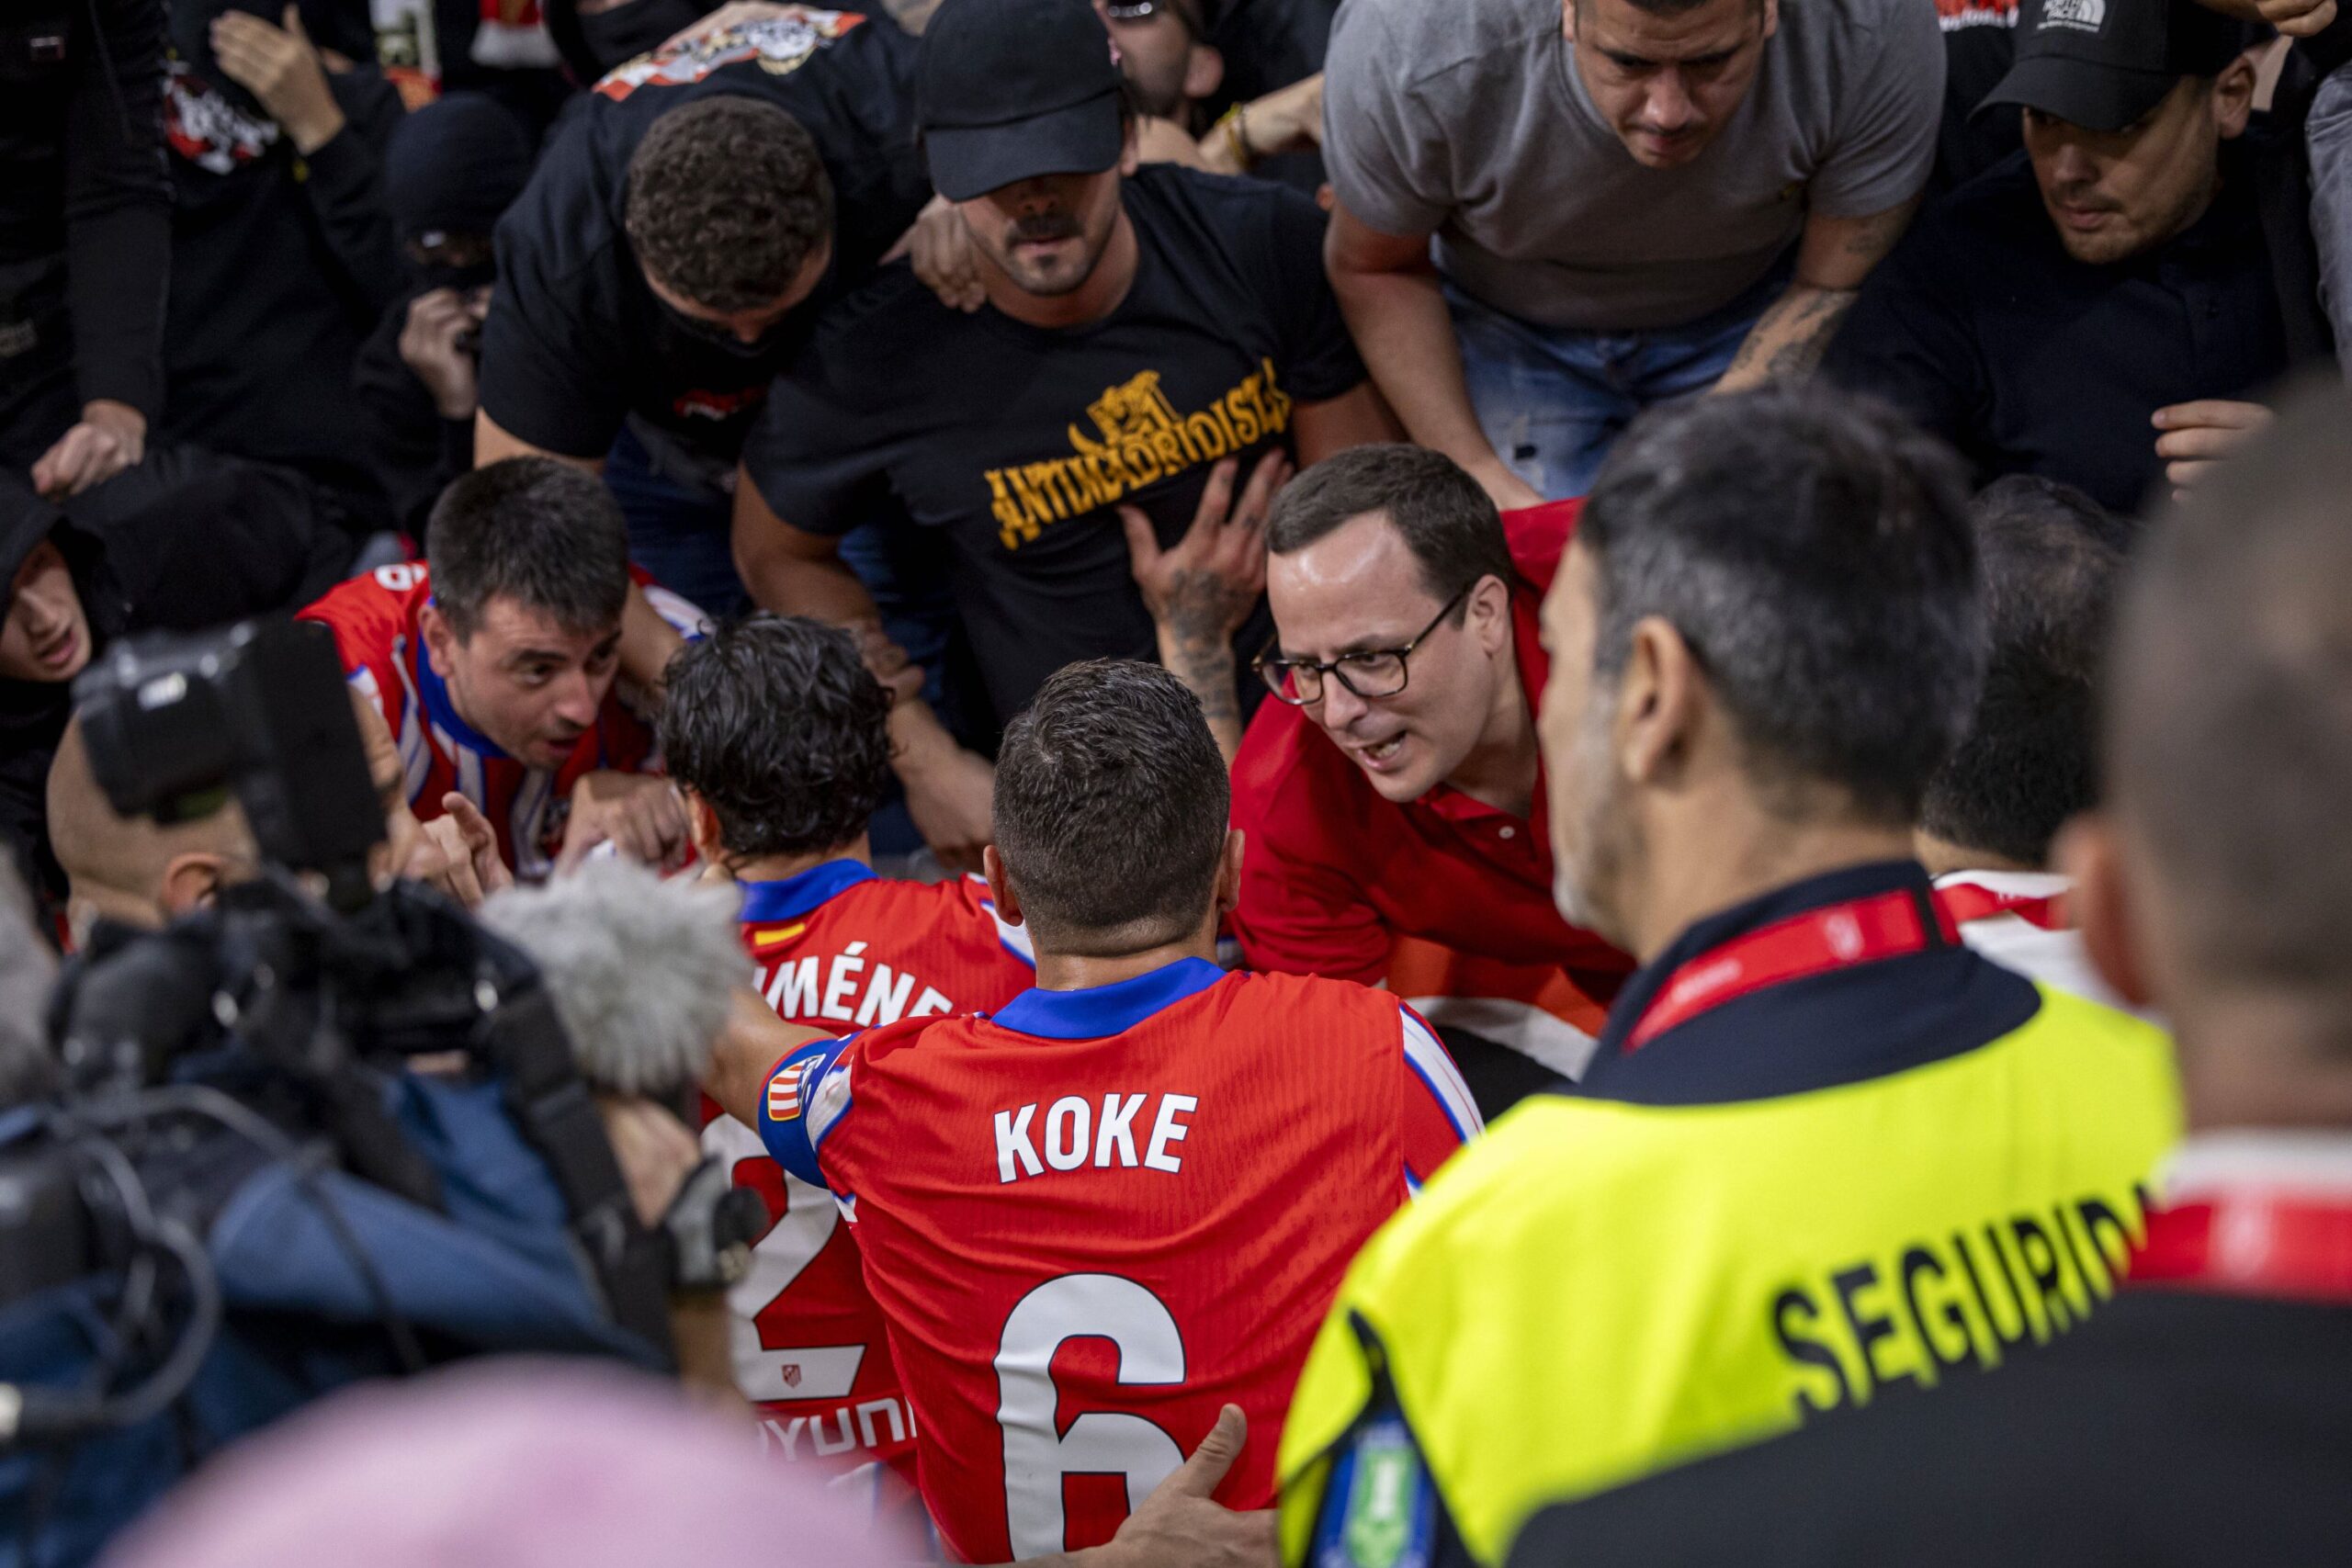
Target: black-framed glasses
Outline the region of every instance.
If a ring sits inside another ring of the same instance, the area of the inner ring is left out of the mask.
[[[1329,673],[1358,698],[1372,700],[1397,695],[1408,684],[1408,658],[1464,601],[1476,583],[1461,589],[1421,631],[1399,648],[1347,653],[1330,661],[1273,658],[1272,642],[1251,663],[1275,698],[1293,705],[1303,705],[1322,700],[1324,674]]]

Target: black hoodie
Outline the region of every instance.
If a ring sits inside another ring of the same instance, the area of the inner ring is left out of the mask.
[[[58,508],[40,499],[18,475],[0,470],[0,584],[12,583],[26,558],[46,538],[63,554],[88,621],[94,660],[120,635],[151,630],[196,630],[309,603],[338,580],[351,545],[321,491],[296,472],[186,448],[165,447],[118,478]],[[46,841],[45,795],[49,766],[71,710],[71,684],[0,680],[0,835],[36,889],[61,898],[64,881]]]
[[[402,111],[397,92],[371,64],[327,75],[328,87],[347,119],[344,130],[307,156],[234,84],[210,79],[200,62],[172,62],[164,97],[175,199],[162,431],[173,439],[300,469],[330,489],[368,530],[390,525],[390,511],[356,434],[361,415],[350,382],[358,347],[401,290],[403,273],[382,190],[381,154]],[[193,40],[227,7],[226,0],[173,0],[178,31]]]

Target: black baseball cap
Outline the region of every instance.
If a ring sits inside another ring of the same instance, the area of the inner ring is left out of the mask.
[[[2091,130],[2112,131],[2129,126],[2154,109],[2182,76],[2214,76],[2256,40],[2256,28],[2190,0],[2024,0],[2016,26],[2016,62],[1974,112],[2005,104],[2020,105]]]
[[[1125,142],[1121,111],[1123,80],[1109,33],[1089,0],[946,0],[931,19],[922,40],[916,86],[918,121],[934,188],[951,201],[967,200],[1018,181],[1045,175],[1096,173],[1118,164]]]

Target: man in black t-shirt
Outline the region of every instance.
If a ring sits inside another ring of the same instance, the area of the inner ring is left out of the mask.
[[[630,522],[633,555],[668,586],[717,608],[740,598],[728,552],[728,492],[743,437],[777,369],[803,339],[816,302],[863,276],[906,229],[930,193],[911,134],[912,41],[886,18],[794,6],[698,36],[633,62],[603,79],[557,135],[526,192],[497,228],[498,280],[483,334],[476,461],[535,452],[602,467]]]
[[[944,305],[906,268],[891,268],[828,314],[808,351],[777,383],[748,446],[737,495],[736,547],[755,598],[767,607],[846,622],[870,617],[857,582],[835,557],[837,536],[872,515],[952,558],[957,605],[997,722],[1012,718],[1052,671],[1078,659],[1159,655],[1198,692],[1221,738],[1239,735],[1234,634],[1259,611],[1264,509],[1292,455],[1300,466],[1395,430],[1356,355],[1321,268],[1321,214],[1286,188],[1138,163],[1104,24],[1084,0],[948,0],[925,34],[918,80],[925,150],[934,185],[956,206],[979,258],[988,304],[969,315]],[[900,705],[900,763],[919,816],[937,736],[914,704]],[[985,798],[986,775],[965,760],[966,804]]]

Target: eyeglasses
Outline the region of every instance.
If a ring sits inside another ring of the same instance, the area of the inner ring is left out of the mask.
[[[1406,689],[1408,679],[1408,658],[1465,599],[1475,583],[1461,589],[1418,635],[1399,648],[1348,653],[1329,661],[1272,658],[1272,643],[1252,661],[1252,666],[1276,698],[1292,705],[1305,705],[1323,699],[1323,675],[1329,673],[1355,696],[1368,700],[1395,696]]]

